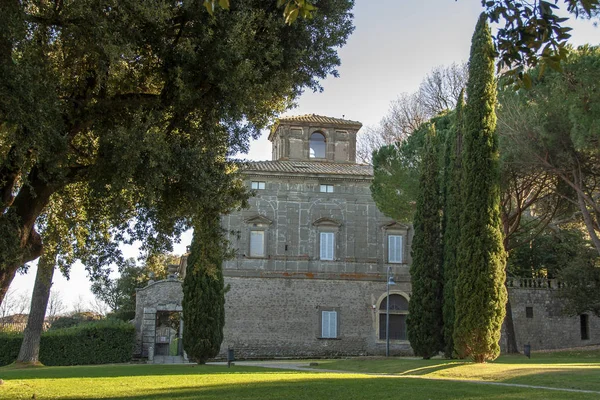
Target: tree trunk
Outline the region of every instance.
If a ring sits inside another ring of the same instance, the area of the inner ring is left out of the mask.
[[[509,297],[506,304],[506,314],[504,322],[505,324],[505,330],[507,347],[506,352],[509,354],[517,354],[519,353],[516,339],[516,335],[514,325],[512,314],[512,309],[511,304],[510,297]]]
[[[577,193],[578,197],[578,204],[580,209],[582,213],[583,219],[589,234],[591,240],[598,253],[600,254],[600,239],[596,233],[591,215],[587,207],[583,194],[578,191]]]
[[[37,167],[33,167],[28,177],[30,184],[22,187],[8,211],[0,216],[3,220],[5,230],[4,235],[13,236],[14,240],[7,240],[10,244],[9,251],[0,255],[0,304],[1,304],[18,268],[28,262],[35,260],[42,254],[43,244],[40,236],[35,229],[35,222],[49,202],[51,196],[61,185],[51,184],[40,177],[40,172]]]
[[[17,363],[22,363],[33,364],[38,363],[41,335],[46,311],[50,293],[55,266],[55,254],[43,254],[39,261],[34,288],[32,296],[31,307],[26,328],[25,328],[23,340],[17,360]]]

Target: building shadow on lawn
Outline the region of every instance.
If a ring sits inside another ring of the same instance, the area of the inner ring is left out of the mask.
[[[139,400],[147,399],[152,400],[166,399],[187,400],[197,399],[208,400],[220,400],[225,399],[248,400],[254,399],[269,400],[291,399],[304,400],[350,400],[365,399],[394,400],[405,398],[413,400],[428,399],[504,399],[538,399],[559,398],[596,399],[596,395],[560,393],[563,396],[551,397],[545,390],[494,386],[448,381],[425,380],[417,378],[372,377],[361,379],[352,378],[330,379],[285,380],[278,382],[267,382],[238,384],[203,387],[183,387],[175,389],[170,388],[151,390],[139,395],[127,397],[120,396],[112,399]]]

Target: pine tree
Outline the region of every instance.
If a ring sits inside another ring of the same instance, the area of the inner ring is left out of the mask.
[[[436,137],[434,125],[430,125],[423,151],[419,188],[414,221],[414,236],[412,248],[413,261],[410,270],[412,285],[412,295],[409,303],[408,328],[408,338],[415,354],[421,356],[425,359],[429,359],[443,349],[442,284],[441,263],[442,259],[441,248],[441,236],[440,191],[438,175],[439,167],[435,141]]]
[[[183,286],[184,297],[182,305],[184,326],[183,333],[183,346],[189,358],[193,361],[203,364],[207,359],[214,358],[218,353],[223,339],[225,290],[222,269],[222,263],[225,258],[227,242],[224,238],[220,224],[219,214],[215,212],[209,212],[198,219],[194,229],[194,233]]]
[[[496,84],[494,76],[494,58],[495,52],[486,17],[483,13],[478,22],[472,41],[467,89],[467,103],[465,111],[465,133],[463,138],[462,179],[462,189],[464,202],[460,225],[461,237],[457,255],[458,274],[455,293],[455,308],[454,343],[459,357],[472,357],[476,363],[495,359],[499,354],[499,344],[501,325],[504,319],[507,294],[504,284],[506,255],[503,248],[500,210],[499,160],[497,138],[495,134],[496,120],[495,110],[496,98]]]
[[[454,125],[449,131],[445,145],[445,187],[443,235],[443,281],[444,285],[443,292],[443,299],[444,341],[445,345],[444,352],[445,357],[450,358],[454,357],[454,342],[453,337],[455,313],[455,287],[457,271],[456,254],[460,238],[460,217],[462,209],[461,180],[461,151],[463,130],[464,106],[464,92],[461,91],[455,112],[455,120]]]

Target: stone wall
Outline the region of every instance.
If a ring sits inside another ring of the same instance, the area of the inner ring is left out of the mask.
[[[382,281],[331,280],[327,279],[251,278],[226,277],[226,282],[231,287],[226,296],[226,320],[221,355],[224,356],[227,348],[232,347],[238,358],[315,357],[385,354],[385,341],[378,340],[378,308],[386,293],[385,277]],[[338,337],[334,339],[321,339],[320,320],[322,310],[335,310],[338,314]],[[410,354],[411,350],[407,341],[391,341],[391,354]],[[393,286],[391,292],[407,296],[409,284],[405,283]]]
[[[588,339],[582,339],[581,331],[580,316],[570,316],[563,314],[562,305],[557,290],[544,288],[520,288],[516,287],[509,290],[518,349],[522,352],[524,344],[530,344],[532,350],[556,349],[567,348],[600,344],[600,319],[588,313]],[[501,343],[503,349],[507,349],[504,337]],[[532,307],[530,317],[527,316],[527,307]]]
[[[219,356],[224,358],[228,347],[234,348],[237,358],[318,357],[385,354],[385,341],[378,339],[379,325],[378,309],[386,294],[385,275],[371,275],[362,279],[332,273],[300,274],[266,272],[244,276],[230,276],[226,270],[225,282],[230,288],[226,295],[224,339]],[[600,344],[600,318],[588,315],[588,339],[581,339],[580,317],[562,315],[561,302],[555,289],[511,288],[509,294],[511,300],[518,347],[522,352],[524,344],[530,344],[533,350],[556,349]],[[180,281],[172,279],[153,283],[137,292],[136,327],[136,354],[146,357],[150,346],[154,343],[156,311],[181,311],[182,286]],[[320,313],[324,310],[335,310],[338,314],[338,337],[334,339],[320,339]],[[411,354],[409,342],[391,340],[391,354]],[[410,283],[400,280],[390,291],[408,298],[410,294]],[[504,334],[501,340],[502,350],[506,349]],[[526,307],[531,307],[531,318],[527,317]]]
[[[136,312],[134,322],[136,330],[136,340],[134,350],[134,355],[138,356],[147,357],[149,347],[154,346],[156,333],[156,315],[157,311],[182,311],[181,305],[183,297],[182,285],[181,281],[172,278],[151,283],[147,286],[136,290]]]
[[[385,278],[379,281],[362,281],[308,277],[287,277],[255,278],[225,276],[225,282],[230,288],[226,295],[224,339],[219,356],[225,357],[228,347],[234,348],[237,358],[312,357],[377,354],[385,354],[385,341],[378,339],[379,326],[378,309],[386,294]],[[166,280],[153,283],[137,291],[136,324],[136,355],[148,357],[148,348],[154,343],[156,311],[180,311],[183,295],[181,282],[176,280]],[[338,314],[338,337],[334,339],[320,339],[320,319],[322,310],[335,310]],[[410,347],[407,341],[397,341],[391,340],[391,354],[410,354]],[[407,297],[409,286],[406,282],[392,286],[391,294],[399,294]]]

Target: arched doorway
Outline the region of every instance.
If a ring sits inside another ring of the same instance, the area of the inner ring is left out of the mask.
[[[391,293],[390,296],[389,307],[389,311],[387,309],[387,297],[384,295],[380,301],[378,309],[378,340],[386,340],[386,315],[389,312],[389,340],[407,340],[406,320],[408,313],[408,299],[400,293]]]

